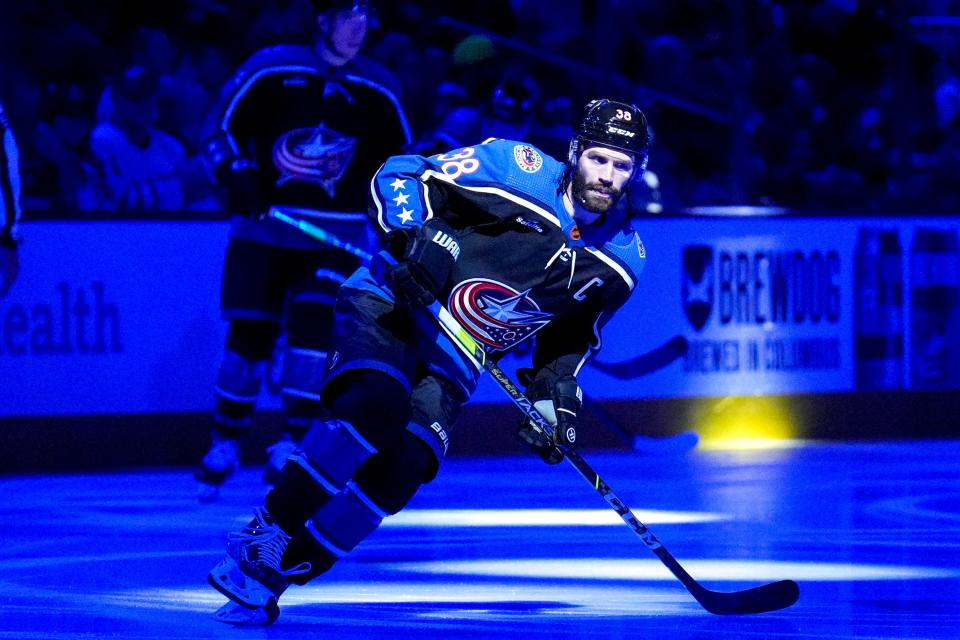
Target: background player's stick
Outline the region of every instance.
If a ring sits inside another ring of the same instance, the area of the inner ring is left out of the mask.
[[[694,449],[699,443],[701,437],[694,431],[687,431],[670,435],[653,437],[634,433],[620,424],[601,404],[584,397],[584,408],[608,430],[614,434],[633,450],[642,453],[657,455],[682,454]]]
[[[601,496],[621,517],[701,605],[705,610],[718,615],[747,614],[759,613],[782,609],[790,606],[796,602],[799,596],[799,587],[795,581],[783,580],[736,592],[717,592],[705,588],[690,575],[650,531],[636,517],[574,448],[561,447],[566,459],[594,488]],[[553,428],[499,366],[487,357],[483,349],[446,309],[436,301],[428,307],[445,332],[466,350],[494,379],[515,404],[539,430],[553,438]]]
[[[612,490],[575,450],[563,447],[564,456],[571,464],[621,517],[701,605],[705,610],[718,615],[761,613],[786,608],[795,603],[799,596],[799,586],[791,580],[783,580],[736,592],[716,592],[705,588],[691,576],[615,494]],[[445,308],[435,301],[429,308],[443,330],[464,349],[487,371],[521,411],[542,431],[552,437],[553,428],[499,366],[487,357],[482,348]],[[361,249],[342,241],[311,223],[293,218],[272,208],[269,216],[296,227],[310,237],[343,249],[369,262],[371,255]]]
[[[606,427],[634,450],[653,454],[682,453],[693,449],[699,442],[698,433],[691,431],[660,437],[651,437],[638,434],[622,426],[597,402],[585,402],[585,408]],[[678,335],[670,339],[662,345],[628,360],[615,363],[592,360],[589,364],[595,369],[619,379],[633,379],[650,374],[669,365],[687,354],[689,344],[685,337]]]
[[[363,249],[340,239],[322,228],[309,222],[291,216],[272,206],[265,217],[272,218],[297,228],[306,235],[321,242],[338,248],[359,258],[365,263],[369,263],[373,256]]]

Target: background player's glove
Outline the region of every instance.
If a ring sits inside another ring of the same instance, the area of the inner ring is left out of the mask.
[[[582,404],[582,392],[575,377],[571,375],[565,375],[556,379],[552,386],[535,381],[527,392],[528,398],[534,401],[534,407],[554,428],[554,439],[536,429],[531,421],[524,419],[516,432],[516,439],[528,447],[549,464],[556,464],[562,461],[564,456],[558,445],[571,448],[576,442],[577,417]]]
[[[256,164],[250,161],[241,159],[234,159],[218,169],[216,176],[218,182],[226,191],[227,205],[231,212],[244,215],[259,215],[265,211],[268,203],[263,189],[261,185],[261,177]]]
[[[447,283],[460,252],[460,248],[449,225],[445,222],[436,218],[432,218],[423,224],[407,244],[401,259],[388,273],[389,285],[401,300],[426,306],[435,301]]]

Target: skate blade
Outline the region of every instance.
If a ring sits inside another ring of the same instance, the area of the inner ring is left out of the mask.
[[[274,623],[279,616],[279,608],[275,600],[271,598],[264,607],[249,608],[232,601],[226,603],[217,610],[212,616],[216,621],[236,626],[268,626]]]
[[[244,574],[231,556],[226,556],[208,573],[208,583],[231,600],[240,605],[252,609],[265,607],[271,599],[275,601],[275,596],[268,588]]]

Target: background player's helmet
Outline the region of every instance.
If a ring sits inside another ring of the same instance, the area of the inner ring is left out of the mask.
[[[634,177],[641,175],[646,167],[650,137],[646,118],[642,111],[634,105],[605,99],[597,99],[590,102],[584,107],[584,117],[574,126],[574,135],[571,141],[568,158],[571,166],[575,166],[580,154],[589,143],[597,143],[620,150],[633,156],[637,167]]]

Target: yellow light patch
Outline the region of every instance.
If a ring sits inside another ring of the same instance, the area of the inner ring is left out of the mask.
[[[697,408],[692,423],[693,428],[701,437],[700,448],[706,450],[734,450],[779,448],[795,446],[798,430],[786,400],[778,397],[732,397],[706,401]]]

